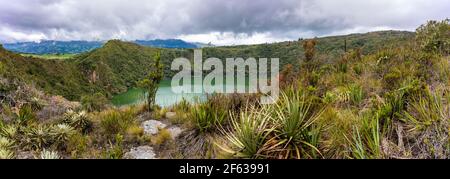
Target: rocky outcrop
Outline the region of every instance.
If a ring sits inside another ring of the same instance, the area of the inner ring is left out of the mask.
[[[138,146],[140,147],[135,147],[130,150],[129,152],[125,153],[124,157],[122,158],[129,159],[157,159],[156,156],[155,151],[154,153],[153,147],[147,146]]]
[[[154,120],[149,120],[142,123],[142,128],[144,129],[144,133],[148,135],[155,135],[159,133],[159,130],[165,128],[165,127],[168,126],[160,121]]]

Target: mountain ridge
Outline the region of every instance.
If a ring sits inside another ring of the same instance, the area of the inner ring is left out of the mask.
[[[69,59],[44,59],[32,57],[25,57],[17,53],[6,50],[0,50],[0,62],[6,64],[6,70],[10,77],[20,77],[49,93],[63,96],[71,100],[76,100],[85,95],[100,92],[108,96],[123,92],[135,86],[137,81],[141,80],[149,70],[148,68],[152,62],[154,56],[157,52],[161,52],[161,60],[164,65],[164,74],[166,79],[171,78],[176,72],[170,69],[172,60],[179,57],[193,58],[193,49],[175,49],[146,47],[130,42],[125,42],[118,40],[110,40],[101,47],[78,55]],[[332,60],[339,59],[345,52],[344,44],[347,43],[347,50],[361,49],[362,54],[374,53],[381,49],[394,48],[409,42],[414,38],[414,33],[398,32],[380,32],[346,36],[317,38],[318,44],[316,58],[332,64]],[[304,56],[302,45],[303,41],[280,42],[282,43],[220,47],[203,47],[203,58],[215,57],[224,60],[229,57],[238,58],[247,58],[251,57],[258,58],[280,58],[280,69],[289,64],[293,64],[296,70]]]
[[[4,48],[11,51],[19,53],[34,54],[42,55],[43,54],[75,54],[88,52],[101,47],[109,41],[92,41],[74,40],[66,41],[48,40],[44,40],[39,42],[28,42],[6,43],[4,44]],[[188,42],[178,39],[157,39],[153,40],[143,40],[127,41],[134,43],[144,46],[159,48],[199,48],[201,47],[199,43],[194,43]]]

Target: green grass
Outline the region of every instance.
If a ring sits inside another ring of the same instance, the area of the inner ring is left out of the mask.
[[[25,57],[31,57],[45,59],[70,59],[74,57],[79,54],[41,54],[43,55],[35,54],[19,54]]]

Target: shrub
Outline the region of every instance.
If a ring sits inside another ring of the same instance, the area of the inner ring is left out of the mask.
[[[103,158],[108,159],[120,159],[122,158],[124,153],[123,151],[122,144],[123,140],[123,136],[119,134],[116,134],[114,138],[115,142],[114,145],[111,141],[109,142],[110,148],[103,152]]]
[[[133,125],[129,127],[128,128],[126,132],[126,137],[128,141],[135,141],[139,142],[143,141],[144,137],[144,129],[138,125]]]
[[[89,112],[98,111],[105,109],[108,103],[109,103],[107,98],[106,98],[104,94],[100,93],[95,93],[94,95],[90,96],[91,95],[83,96],[81,98],[81,102],[83,109],[89,111]]]
[[[314,40],[307,40],[303,42],[303,47],[305,51],[305,58],[307,62],[313,61],[312,60],[315,54],[315,47],[317,43],[317,41],[313,39]]]
[[[359,105],[362,101],[364,98],[364,92],[361,86],[354,84],[353,85],[349,85],[348,88],[350,99],[351,104],[355,105]]]
[[[102,128],[105,134],[111,136],[121,133],[119,134],[124,134],[128,128],[130,126],[134,124],[135,122],[135,114],[130,110],[126,111],[110,110],[105,112],[101,115],[102,121],[101,119],[100,125]]]
[[[424,50],[428,52],[438,52],[444,54],[449,54],[450,52],[450,28],[449,19],[444,20],[439,22],[437,21],[430,21],[426,24],[425,25],[421,25],[416,31],[416,40],[419,46]]]
[[[381,147],[381,129],[379,126],[379,121],[377,116],[373,117],[363,117],[360,122],[362,123],[360,127],[356,126],[354,127],[353,134],[351,141],[352,145],[351,152],[351,158],[362,159],[378,159],[382,158]]]
[[[89,140],[88,136],[83,136],[85,135],[78,133],[73,134],[75,135],[70,136],[69,140],[67,142],[67,147],[66,151],[70,151],[71,153],[72,158],[78,158],[88,149],[89,145]]]
[[[17,117],[18,124],[21,125],[28,124],[36,119],[36,117],[30,105],[25,105],[20,108],[19,113]]]
[[[406,136],[412,149],[413,156],[420,158],[435,158],[444,159],[450,157],[450,108],[449,101],[444,98],[442,92],[435,92],[425,91],[425,93],[413,100],[410,105],[407,112],[405,112],[402,121],[404,121],[409,132],[407,136]]]
[[[158,135],[153,137],[152,140],[151,140],[154,145],[160,145],[165,143],[166,142],[171,140],[172,138],[170,131],[169,131],[166,129],[162,129],[158,131],[160,132],[159,133]]]
[[[190,115],[194,123],[196,128],[202,133],[211,131],[223,124],[228,117],[228,101],[225,95],[215,94],[208,97],[207,101],[200,103],[195,106],[191,108]]]

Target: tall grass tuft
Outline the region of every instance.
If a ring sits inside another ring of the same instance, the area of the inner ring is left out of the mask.
[[[228,118],[228,114],[229,110],[228,103],[226,96],[219,94],[214,94],[210,96],[209,95],[207,101],[202,102],[191,108],[190,115],[193,121],[195,128],[199,130],[201,134],[202,133],[213,131],[214,129],[218,129],[221,125],[225,123]]]

